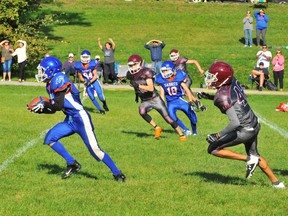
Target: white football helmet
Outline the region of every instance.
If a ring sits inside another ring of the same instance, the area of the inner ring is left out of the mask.
[[[170,51],[170,55],[169,56],[171,60],[172,61],[176,61],[179,57],[180,55],[178,50],[176,49],[174,49]]]
[[[91,58],[91,53],[87,50],[83,50],[81,53],[80,58],[82,63],[86,64],[90,62]]]

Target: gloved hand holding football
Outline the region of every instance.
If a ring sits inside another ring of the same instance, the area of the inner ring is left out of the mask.
[[[40,96],[38,97],[37,97],[31,100],[31,101],[28,105],[27,103],[27,108],[30,112],[37,113],[42,113],[43,111],[45,102],[50,102],[50,99],[46,97]]]

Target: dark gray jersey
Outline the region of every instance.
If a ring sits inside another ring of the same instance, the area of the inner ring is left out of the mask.
[[[258,123],[258,119],[250,107],[246,99],[246,97],[243,90],[238,81],[235,78],[231,81],[233,82],[229,85],[225,85],[221,87],[218,89],[214,98],[214,105],[218,107],[222,113],[226,113],[227,110],[233,106],[241,128],[253,128]]]

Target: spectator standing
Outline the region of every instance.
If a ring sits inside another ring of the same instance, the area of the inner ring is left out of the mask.
[[[104,69],[104,75],[103,73],[104,79],[104,83],[107,84],[109,79],[112,81],[112,84],[116,84],[117,82],[117,77],[115,73],[115,59],[114,54],[116,45],[115,44],[111,37],[108,39],[109,41],[105,43],[105,46],[102,46],[100,39],[99,37],[98,39],[98,44],[101,50],[103,51],[104,55],[104,64],[103,62]]]
[[[268,15],[266,15],[264,10],[262,8],[261,10],[255,11],[254,14],[256,21],[256,36],[257,46],[260,46],[260,33],[262,36],[263,45],[266,44],[266,32],[268,25],[269,19]]]
[[[145,48],[150,50],[151,58],[154,70],[156,73],[160,73],[160,71],[162,63],[162,50],[165,46],[166,45],[164,41],[161,41],[159,40],[154,39],[149,41],[144,45]],[[153,43],[153,45],[148,45],[151,43]]]
[[[245,44],[244,47],[247,47],[249,45],[251,48],[253,43],[252,37],[253,25],[253,20],[252,16],[251,18],[251,13],[252,12],[248,11],[247,10],[246,15],[243,19],[244,29]]]
[[[283,91],[283,87],[284,71],[284,67],[285,59],[283,55],[282,54],[281,50],[277,50],[276,52],[276,56],[273,58],[272,63],[273,67],[273,71],[274,83],[277,88],[278,86],[278,82],[279,80],[280,87],[280,91]]]
[[[64,62],[62,69],[62,71],[64,71],[66,76],[69,78],[71,74],[72,75],[75,77],[75,70],[74,66],[76,62],[74,58],[74,54],[73,53],[69,53],[68,58],[68,60]]]
[[[272,60],[272,53],[268,50],[268,46],[267,45],[263,45],[262,50],[258,51],[256,55],[257,61],[256,67],[259,67],[259,63],[262,62],[264,63],[264,68],[266,68],[269,72],[270,62],[271,58]]]
[[[17,60],[19,68],[19,74],[18,81],[20,82],[24,82],[25,80],[25,66],[27,62],[27,56],[26,52],[27,48],[27,42],[23,40],[18,40],[18,46],[19,46],[12,54],[12,56],[16,56],[17,54]]]
[[[6,75],[8,75],[8,80],[11,81],[11,73],[12,57],[11,52],[13,51],[13,47],[10,45],[10,41],[8,40],[4,40],[0,43],[1,51],[1,61],[3,68],[3,77],[1,81],[5,81],[6,79]]]

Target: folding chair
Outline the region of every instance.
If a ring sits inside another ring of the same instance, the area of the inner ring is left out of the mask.
[[[128,71],[129,67],[128,69],[128,65],[121,65],[119,64],[117,68],[117,73],[118,71],[117,75],[118,81],[119,84],[123,84],[127,83],[127,80],[126,75]]]

